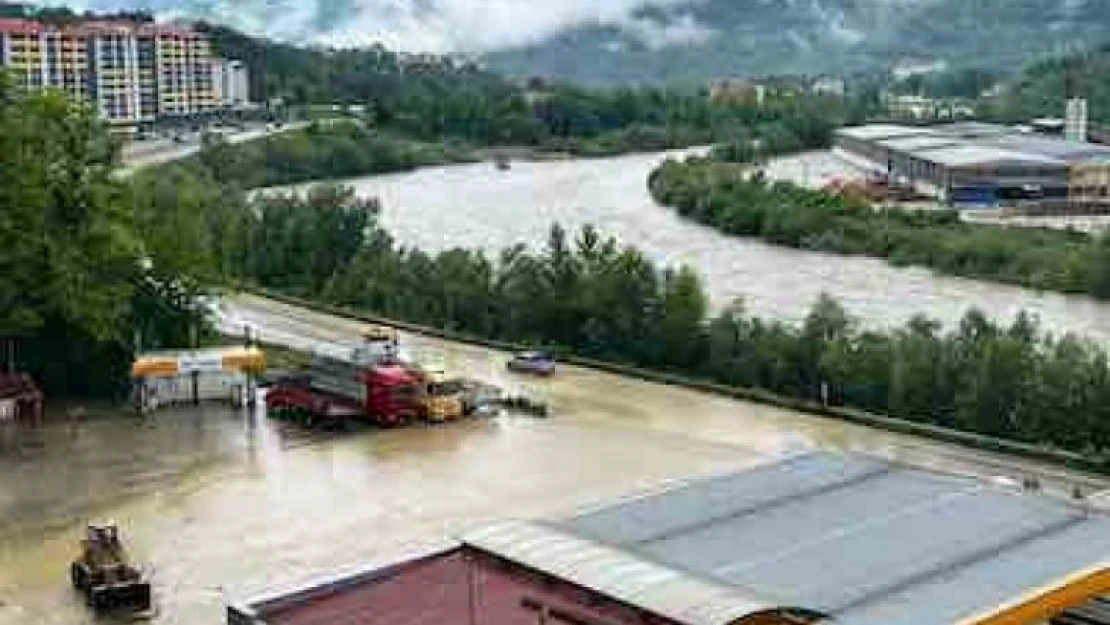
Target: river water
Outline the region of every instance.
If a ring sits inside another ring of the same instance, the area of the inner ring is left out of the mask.
[[[440,358],[449,369],[550,402],[554,419],[503,418],[393,431],[340,435],[315,434],[270,423],[264,415],[213,408],[167,410],[144,422],[122,412],[80,421],[60,419],[37,431],[0,425],[0,625],[92,625],[93,619],[68,587],[67,566],[87,518],[109,518],[119,521],[136,560],[152,568],[158,603],[157,625],[219,623],[227,601],[434,544],[473,525],[496,519],[567,513],[583,505],[684,479],[745,468],[778,456],[815,448],[865,452],[939,469],[1017,477],[1037,471],[1048,489],[1063,493],[1078,482],[1089,492],[1108,487],[1104,481],[940,444],[751,403],[567,366],[545,381],[512,376],[505,371],[506,353],[404,334],[405,349]],[[250,324],[264,340],[303,347],[358,338],[364,326],[251,297],[235,297],[225,300],[221,319],[230,332]]]
[[[379,197],[384,205],[381,222],[400,243],[428,250],[440,250],[458,246],[494,251],[519,242],[542,243],[555,221],[572,231],[590,223],[666,264],[688,264],[699,271],[715,305],[721,307],[741,297],[750,310],[763,316],[800,320],[819,293],[831,293],[859,317],[872,324],[890,325],[921,312],[951,324],[970,307],[978,307],[999,320],[1010,321],[1022,309],[1035,313],[1053,332],[1073,332],[1110,343],[1110,305],[1082,297],[1061,296],[983,282],[938,276],[921,268],[895,268],[880,260],[799,251],[726,236],[678,217],[674,212],[656,206],[645,187],[648,174],[662,159],[682,153],[632,155],[608,159],[549,162],[516,162],[510,171],[499,171],[488,163],[422,169],[414,172],[347,181],[362,195]],[[779,176],[803,175],[811,184],[838,175],[829,155],[811,155],[772,164],[772,172]]]

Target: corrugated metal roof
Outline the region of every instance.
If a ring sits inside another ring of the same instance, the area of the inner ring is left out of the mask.
[[[981,165],[1003,163],[1066,166],[1064,161],[1046,156],[991,146],[966,144],[942,148],[916,150],[912,153],[917,157],[950,167]]]
[[[898,151],[909,151],[923,149],[945,147],[960,145],[960,141],[951,137],[947,137],[930,135],[917,135],[919,136],[901,137],[879,141],[878,144],[891,150]]]
[[[846,127],[838,130],[837,134],[861,140],[876,140],[911,136],[934,135],[937,134],[928,128],[922,127],[906,126],[890,124],[871,124],[862,126]]]
[[[941,474],[890,464],[879,459],[821,453],[796,457],[746,473],[700,481],[537,527],[496,529],[471,544],[687,623],[697,623],[682,606],[694,595],[729,598],[723,603],[740,611],[770,606],[797,606],[832,616],[832,622],[850,625],[942,625],[985,612],[1100,563],[1110,554],[1110,519],[1042,495],[1008,491],[973,478]],[[658,594],[654,607],[645,603]]]
[[[1002,148],[1071,162],[1110,157],[1110,147],[1094,144],[1071,141],[1049,137],[1032,135],[1011,135],[984,139],[985,143]]]
[[[692,575],[640,557],[622,549],[578,536],[557,528],[533,523],[506,522],[470,533],[462,538],[464,544],[560,578],[662,616],[691,625],[728,625],[749,616],[777,612],[784,609],[737,588]]]
[[[966,122],[957,122],[932,126],[930,127],[936,132],[954,137],[965,138],[977,138],[1001,136],[1014,134],[1015,130],[1005,125],[972,121]]]

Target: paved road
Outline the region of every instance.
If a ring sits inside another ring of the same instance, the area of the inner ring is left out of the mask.
[[[120,171],[125,175],[129,175],[142,168],[154,165],[162,164],[186,158],[198,152],[201,146],[199,134],[190,138],[187,143],[177,144],[167,140],[158,140],[147,143],[136,143],[125,148],[123,156],[124,168]],[[306,127],[308,122],[298,122],[285,125],[278,129],[258,128],[230,135],[225,138],[229,143],[236,144],[250,141],[267,136],[294,131]]]

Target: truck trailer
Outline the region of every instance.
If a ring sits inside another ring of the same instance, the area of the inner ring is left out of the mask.
[[[423,400],[423,375],[407,367],[390,354],[367,348],[371,343],[368,338],[367,344],[352,349],[346,356],[318,353],[313,355],[308,366],[301,371],[279,378],[267,391],[266,404],[271,416],[290,417],[308,426],[320,425],[342,425],[348,422],[363,422],[382,427],[398,427],[426,418],[426,406]]]

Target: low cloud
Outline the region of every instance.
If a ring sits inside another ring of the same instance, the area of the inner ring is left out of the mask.
[[[692,15],[684,14],[670,18],[664,23],[651,18],[638,18],[625,26],[627,31],[651,49],[657,50],[673,46],[683,46],[704,44],[715,35],[715,31],[697,21]]]
[[[144,9],[165,17],[196,17],[222,21],[253,32],[291,41],[343,46],[365,46],[379,41],[392,48],[415,51],[477,53],[539,42],[570,27],[588,25],[616,25],[654,47],[703,41],[711,32],[687,15],[664,24],[636,16],[637,10],[649,6],[675,10],[700,0],[77,0],[60,2],[95,10]]]

